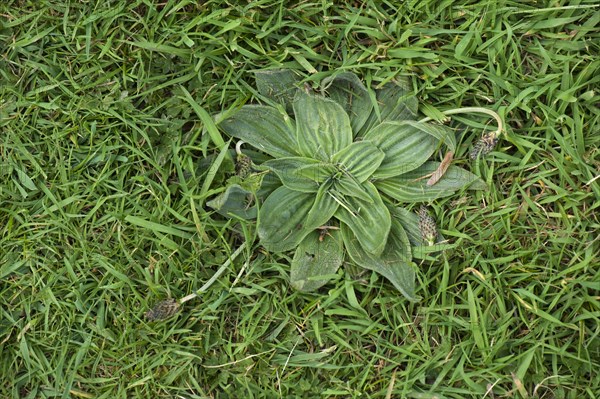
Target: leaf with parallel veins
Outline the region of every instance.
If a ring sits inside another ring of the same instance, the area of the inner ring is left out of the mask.
[[[343,262],[344,258],[344,248],[340,230],[330,230],[321,236],[320,232],[314,231],[307,235],[297,248],[291,263],[290,283],[295,289],[306,292],[316,290],[328,282],[333,274],[335,274]]]
[[[305,236],[316,227],[306,225],[305,221],[314,203],[314,194],[297,192],[283,186],[275,190],[266,200],[260,208],[258,218],[258,233],[261,243],[268,251],[281,252],[296,248]]]
[[[330,98],[340,104],[349,116],[352,130],[354,132],[358,132],[362,127],[369,117],[373,107],[368,91],[357,76],[353,73],[348,72],[344,72],[329,78],[324,79],[322,83]]]
[[[370,141],[385,153],[385,157],[378,168],[373,174],[373,177],[381,179],[396,176],[417,168],[429,159],[435,150],[439,140],[429,134],[406,122],[391,121],[382,123],[376,126],[365,135],[364,139]]]
[[[262,165],[275,173],[281,181],[283,185],[293,190],[308,193],[313,193],[318,191],[320,184],[324,182],[328,177],[335,173],[336,169],[334,165],[309,158],[303,157],[284,157],[265,161]]]
[[[467,188],[473,190],[487,190],[487,185],[480,178],[469,172],[457,166],[450,165],[446,172],[435,185],[429,187],[426,183],[428,177],[439,168],[439,162],[426,162],[424,165],[410,172],[387,179],[375,181],[376,187],[382,192],[400,202],[426,202],[438,198],[449,196],[462,189]]]
[[[245,105],[230,117],[220,122],[219,127],[229,135],[244,141],[257,149],[265,152],[274,157],[287,157],[300,155],[297,151],[296,138],[296,129],[294,121],[286,114],[281,112],[275,108],[269,106],[255,105]]]
[[[365,251],[357,238],[346,224],[342,224],[341,229],[345,246],[351,259],[359,265],[367,269],[372,270],[382,275],[386,278],[408,299],[413,302],[419,299],[414,293],[415,287],[414,279],[415,273],[411,260],[411,252],[409,240],[402,226],[399,221],[392,219],[390,233],[385,244],[385,248],[380,256],[375,256]]]
[[[384,248],[390,228],[391,220],[389,213],[374,185],[368,181],[363,183],[363,187],[372,200],[371,203],[367,202],[355,197],[343,197],[349,205],[348,207],[340,206],[337,210],[335,216],[350,228],[360,243],[364,250],[373,255],[377,256],[381,254]]]
[[[297,128],[296,137],[300,153],[305,156],[329,162],[332,155],[351,144],[352,140],[352,132],[349,118],[340,105],[334,101],[323,97],[306,94],[301,92],[297,96],[293,105]]]
[[[384,159],[385,154],[372,143],[368,141],[359,141],[351,144],[332,156],[332,162],[344,169],[344,171],[352,175],[358,182],[362,182],[368,179],[378,168]]]
[[[383,122],[390,121],[396,121],[413,120],[417,117],[418,102],[411,90],[406,82],[390,82],[380,89],[376,91],[374,107],[369,117],[358,133],[356,131],[356,137],[362,137],[375,126]]]

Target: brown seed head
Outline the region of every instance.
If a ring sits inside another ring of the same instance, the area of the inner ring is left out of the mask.
[[[491,152],[494,148],[498,141],[498,139],[493,131],[492,133],[487,133],[482,136],[475,144],[473,148],[470,153],[470,158],[474,160],[478,158],[479,156],[483,157]]]
[[[251,158],[241,153],[237,155],[236,164],[236,175],[242,178],[246,178],[250,172],[252,166],[252,162]]]
[[[176,314],[180,307],[180,303],[176,299],[170,298],[157,303],[152,309],[145,313],[146,318],[151,321],[157,321],[166,319]]]

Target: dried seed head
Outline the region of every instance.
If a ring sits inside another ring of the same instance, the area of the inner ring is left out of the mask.
[[[470,153],[470,159],[476,159],[480,156],[483,157],[491,152],[494,148],[498,141],[498,139],[494,132],[490,132],[483,135],[475,144],[473,148]]]
[[[151,321],[155,321],[162,320],[166,319],[174,315],[178,311],[180,307],[180,303],[176,299],[170,298],[157,303],[152,309],[145,313],[146,318]]]
[[[246,178],[250,172],[252,166],[252,162],[251,158],[241,153],[240,152],[237,156],[236,161],[236,175],[242,178]]]
[[[436,243],[437,237],[437,228],[435,220],[431,217],[428,211],[426,206],[422,205],[419,210],[419,227],[423,240],[430,246]]]

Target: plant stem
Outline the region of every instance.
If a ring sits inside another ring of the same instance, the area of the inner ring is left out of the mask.
[[[494,111],[485,108],[477,107],[465,107],[463,108],[459,108],[442,111],[442,114],[447,115],[459,114],[464,113],[482,113],[488,115],[492,117],[496,120],[497,124],[497,129],[494,133],[494,137],[498,137],[502,133],[503,129],[503,123],[501,117]],[[433,120],[430,116],[420,120],[419,122],[427,122]]]
[[[244,141],[241,140],[236,143],[236,145],[235,150],[237,155],[242,155],[241,149],[241,145],[244,144]]]
[[[180,299],[178,303],[182,304],[196,297],[207,290],[223,273],[235,258],[242,252],[246,245],[246,241],[238,247],[238,248],[221,266],[209,280],[200,288],[194,292]]]

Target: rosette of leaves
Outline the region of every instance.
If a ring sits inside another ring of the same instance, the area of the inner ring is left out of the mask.
[[[486,189],[484,182],[468,171],[452,165],[435,185],[426,185],[426,177],[438,168],[439,163],[430,159],[442,144],[454,153],[456,144],[453,132],[441,125],[416,121],[418,101],[403,84],[390,83],[377,90],[368,89],[353,73],[342,73],[321,82],[322,91],[319,95],[299,88],[299,80],[291,70],[260,72],[256,74],[258,92],[267,105],[245,105],[218,124],[226,134],[243,141],[271,158],[255,166],[277,177],[275,188],[264,195],[258,211],[258,235],[264,248],[272,252],[295,251],[291,265],[291,284],[298,289],[308,291],[317,289],[328,281],[345,260],[383,275],[409,300],[417,300],[414,284],[416,267],[412,261],[415,250],[424,245],[419,228],[419,217],[403,205],[426,202],[452,194],[464,188]]]

